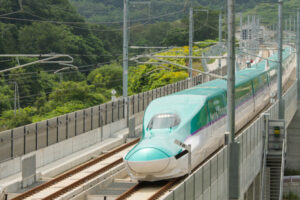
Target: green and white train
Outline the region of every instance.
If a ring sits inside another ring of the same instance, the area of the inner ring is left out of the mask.
[[[146,109],[143,122],[143,134],[139,143],[124,156],[124,161],[131,177],[140,181],[153,181],[178,177],[188,173],[188,155],[186,150],[175,144],[175,140],[191,145],[191,167],[193,168],[203,161],[207,157],[224,143],[224,134],[226,129],[227,111],[227,100],[226,96],[227,90],[227,80],[217,79],[170,95],[153,100]],[[270,99],[270,94],[276,92],[276,85],[277,53],[268,58],[275,61],[262,61],[252,67],[236,72],[235,95],[236,131],[242,127],[262,109],[267,105]],[[291,55],[291,48],[285,48],[283,52],[283,59],[286,63]],[[283,68],[283,83],[285,83],[290,74],[292,69],[288,68]]]

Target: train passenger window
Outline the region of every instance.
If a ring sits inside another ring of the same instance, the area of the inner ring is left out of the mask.
[[[154,116],[150,121],[147,127],[149,129],[158,129],[171,128],[177,126],[180,122],[180,118],[175,114],[170,114],[166,113],[164,114],[159,114]]]

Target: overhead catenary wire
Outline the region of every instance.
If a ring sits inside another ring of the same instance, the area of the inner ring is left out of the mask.
[[[49,94],[58,90],[53,90],[50,92],[43,92],[36,94],[29,95],[25,96],[20,96],[19,99],[24,99],[33,97],[40,96],[44,94],[48,95]],[[97,83],[95,84],[91,84],[87,86],[103,86],[107,84],[107,83]],[[116,79],[109,82],[109,83],[120,82],[123,80],[121,79]],[[172,72],[182,71],[186,71],[186,69],[173,69]],[[77,73],[75,72],[61,72],[64,74],[73,73]],[[62,91],[71,90],[69,89],[59,89]],[[14,99],[15,98],[10,98],[9,101],[13,101]],[[148,74],[145,74],[140,77],[143,77],[147,75]],[[5,102],[2,100],[0,100],[0,102]],[[15,80],[10,80],[10,82],[13,81]],[[163,70],[162,68],[161,70]]]
[[[66,9],[62,8],[58,5],[50,5],[52,6],[42,3],[38,5],[40,6],[38,7],[42,7],[50,9],[53,7],[55,7],[55,10],[61,10],[66,11],[72,13],[76,12],[76,9],[75,10],[71,7],[68,8],[70,9]],[[151,2],[152,4],[167,5],[182,5],[184,7],[186,3],[182,3],[176,2],[178,3],[172,2]],[[120,19],[119,21],[112,21],[94,22],[89,24],[104,24],[119,23],[123,23],[123,20]],[[107,12],[107,10],[102,9],[104,8],[98,9],[97,9],[94,7],[93,6],[93,11],[103,11]],[[138,19],[133,21],[139,21],[146,20],[149,18],[147,17],[147,18]],[[80,10],[77,10],[79,12],[80,14]],[[37,3],[36,1],[35,3]],[[78,23],[80,23],[79,21]]]
[[[18,0],[19,8],[19,10],[8,13],[2,14],[1,13],[0,17],[3,16],[7,16],[18,13],[23,12],[23,8],[22,1]]]
[[[65,73],[77,73],[75,72],[62,72]],[[153,17],[155,18],[151,18],[151,20],[159,18],[157,17]],[[39,16],[29,13],[30,14],[34,16],[39,17]],[[165,14],[167,15],[163,15],[166,16],[171,15],[169,14]],[[62,22],[57,21],[57,23],[62,23]],[[64,22],[64,23],[68,23],[69,22]],[[88,23],[83,23],[86,24],[90,24]],[[24,12],[27,13],[29,12]],[[19,75],[21,74],[16,74]],[[180,12],[182,12],[181,10]],[[20,19],[19,17],[18,19]],[[78,23],[80,23],[79,21]],[[140,26],[139,24],[138,26]],[[86,69],[85,71],[87,71]],[[132,20],[131,21],[132,23]],[[132,27],[133,29],[133,26]]]
[[[49,74],[55,76],[61,74],[74,74],[80,72],[86,72],[91,71],[98,68],[94,67],[92,68],[91,68],[83,70],[75,70],[74,72],[74,70],[70,72],[61,72],[54,74]],[[38,73],[34,76],[34,75],[26,77],[19,77],[16,79],[9,79],[5,80],[6,82],[11,81],[23,80],[35,78],[39,78],[40,77]],[[51,71],[54,72],[55,72],[55,70]],[[20,75],[15,75],[18,76]]]
[[[36,72],[32,72],[20,73],[16,73],[2,74],[0,77],[5,77],[13,75],[20,75],[35,74],[39,74],[45,72],[52,72],[56,71],[56,69],[54,70],[47,70]],[[108,61],[110,62],[106,62],[98,63],[90,64],[86,65],[78,66],[79,69],[83,68],[92,67],[90,66],[95,66],[97,67],[105,65],[114,63],[114,61]]]
[[[0,63],[5,62],[13,61],[10,59],[6,59],[8,60],[0,60]]]
[[[47,92],[43,91],[37,94],[28,95],[24,96],[19,96],[19,99],[23,99],[39,96],[46,94],[46,95],[49,94],[50,94],[57,91],[68,91],[72,89],[67,89],[67,88],[65,89],[58,89]],[[103,86],[107,84],[107,83],[95,83],[97,84],[92,84],[86,86]],[[121,79],[116,79],[114,80],[113,80],[109,82],[108,83],[120,82],[123,80]],[[8,101],[6,100],[12,101],[15,99],[13,98],[8,98],[10,99],[6,99],[5,101],[4,100],[0,100],[0,102],[5,102]]]
[[[100,23],[80,22],[71,22],[51,20],[31,19],[22,18],[12,17],[0,16],[0,19],[4,19],[11,20],[19,21],[38,22],[44,22],[56,24],[62,24],[71,27],[80,29],[91,30],[102,32],[106,32],[117,31],[123,30],[120,28],[104,30],[95,28],[87,28],[75,26],[72,24],[81,25],[79,24],[86,25],[96,25],[107,24],[111,23],[112,24],[117,23],[115,22],[110,22]],[[154,20],[168,16],[174,15],[180,13],[184,11],[185,10],[181,10],[174,12],[165,14],[163,15],[147,18],[135,20],[130,20],[131,24],[133,22],[145,21],[145,24],[150,23],[148,22]],[[134,28],[134,27],[142,25],[143,24],[138,24],[130,27],[130,29]],[[42,18],[44,18],[37,15],[34,15],[36,17]],[[31,14],[26,11],[23,13],[26,13],[32,15],[34,14]],[[120,23],[120,22],[116,22],[118,23]]]

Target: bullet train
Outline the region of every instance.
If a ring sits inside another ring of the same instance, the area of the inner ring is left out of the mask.
[[[143,122],[143,133],[140,142],[124,156],[124,162],[130,176],[134,179],[141,181],[155,181],[183,176],[188,173],[188,151],[175,143],[175,139],[186,145],[191,145],[191,167],[194,168],[224,143],[224,135],[226,128],[227,113],[226,109],[227,101],[226,97],[227,89],[227,80],[217,79],[170,95],[153,100],[149,105],[145,111]],[[244,126],[251,117],[255,116],[269,101],[271,92],[276,93],[276,84],[277,54],[275,54],[268,59],[272,61],[262,61],[252,67],[236,72],[235,93],[235,106],[236,120],[235,125],[237,130]],[[283,52],[283,61],[288,63],[291,53],[291,48],[285,48]],[[292,69],[283,68],[283,83],[285,83]]]

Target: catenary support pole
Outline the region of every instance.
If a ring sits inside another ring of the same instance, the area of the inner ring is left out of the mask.
[[[279,64],[278,62],[277,79],[277,96],[279,103],[279,109],[278,111],[279,115],[279,119],[284,119],[284,106],[282,96],[282,53],[283,43],[282,45],[283,39],[282,23],[283,9],[283,2],[284,1],[280,0],[277,2],[279,3],[278,8],[278,58]]]
[[[14,82],[14,91],[15,89],[14,94],[14,116],[16,116],[16,112],[17,102],[16,104],[17,100],[17,82]]]
[[[253,40],[254,42],[255,32],[255,16],[252,16],[251,23],[251,42],[250,40],[251,47],[250,47],[252,55],[254,52],[254,44]]]
[[[123,1],[124,5],[123,18],[124,18],[123,27],[123,97],[125,101],[124,109],[125,119],[127,119],[127,123],[128,121],[128,80],[128,1],[130,0],[125,0]],[[128,126],[128,123],[127,124]]]
[[[189,77],[191,80],[192,76],[192,61],[193,61],[191,57],[193,54],[193,10],[192,6],[190,6],[189,13],[189,57],[190,55],[189,62]]]
[[[239,48],[241,49],[242,48],[243,34],[243,17],[241,13],[240,15],[240,39]]]
[[[259,49],[260,41],[260,35],[261,31],[260,26],[260,17],[258,17],[257,22],[258,36],[257,41],[257,45]]]
[[[298,85],[297,83],[298,89],[298,101],[300,98],[300,8],[298,8],[297,11],[297,30],[296,39],[297,43],[296,41],[297,55],[297,81]]]
[[[235,92],[234,94],[235,74],[235,38],[234,34],[235,34],[234,13],[234,5],[233,0],[227,0],[228,4],[228,32],[227,51],[228,55],[227,64],[228,68],[227,72],[228,76],[227,85],[227,105],[228,117],[227,130],[230,134],[231,142],[235,141],[234,140],[235,126],[235,104],[234,100]]]
[[[291,43],[292,38],[291,34],[292,30],[292,17],[290,17],[289,20],[289,43]]]
[[[239,144],[235,140],[235,17],[234,4],[234,0],[227,0],[227,6],[228,12],[227,22],[228,26],[227,27],[228,31],[227,50],[228,55],[227,64],[228,68],[227,73],[227,131],[230,135],[229,152],[229,162],[228,185],[228,192],[229,190],[228,196],[230,200],[235,200],[239,199],[239,151]]]
[[[292,17],[290,17],[289,20],[289,30],[291,33],[292,29]]]
[[[254,16],[254,24],[253,22],[254,26],[253,24],[254,28],[254,32],[253,39],[252,41],[254,42],[252,42],[254,47],[252,48],[254,49],[253,52],[254,53],[256,54],[257,50],[256,39],[257,41],[257,16]]]
[[[222,41],[222,12],[220,12],[219,15],[219,43],[221,49]],[[221,65],[221,59],[218,59],[218,64],[219,68],[223,67]],[[220,52],[220,54],[221,56],[223,52]]]
[[[296,17],[292,18],[294,19],[293,24],[293,32],[295,32],[295,34],[297,29],[296,26]]]
[[[246,34],[246,52],[249,53],[250,53],[249,48],[250,50],[250,44],[249,46],[250,42],[250,17],[248,14],[247,19],[246,31],[247,29]],[[251,56],[247,55],[247,59],[250,59],[250,57]]]

